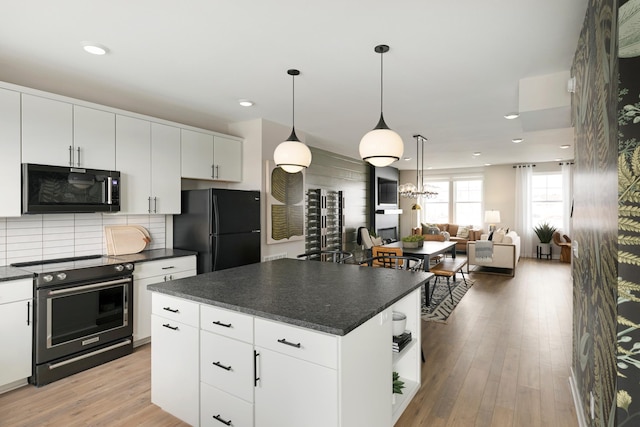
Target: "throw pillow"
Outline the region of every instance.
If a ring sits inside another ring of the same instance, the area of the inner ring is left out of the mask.
[[[382,238],[380,237],[372,237],[372,242],[374,246],[378,246],[382,245]]]
[[[493,239],[494,243],[502,243],[504,239],[505,234],[503,230],[499,230],[495,232],[494,233]]]
[[[488,239],[490,241],[491,241],[493,237],[494,232],[493,231],[489,234]]]
[[[460,238],[464,238],[464,239],[468,238],[469,234],[469,227],[464,226],[460,226],[458,229],[456,236],[456,237]]]

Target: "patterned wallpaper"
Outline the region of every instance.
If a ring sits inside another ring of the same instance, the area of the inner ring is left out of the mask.
[[[573,314],[573,376],[583,411],[582,415],[589,426],[610,426],[615,422],[616,347],[617,242],[618,219],[617,198],[617,73],[616,0],[589,0],[585,22],[578,43],[572,71],[577,86],[573,98],[573,119],[576,137],[574,185],[573,241],[577,243],[577,253],[573,258],[572,272],[574,281]],[[590,412],[591,395],[594,402],[594,418]]]
[[[617,383],[617,426],[640,426],[640,143],[640,58],[640,51],[637,41],[640,36],[640,0],[620,1],[619,18],[619,48],[618,127],[618,208],[619,212],[618,249],[618,287],[617,364],[618,368]]]

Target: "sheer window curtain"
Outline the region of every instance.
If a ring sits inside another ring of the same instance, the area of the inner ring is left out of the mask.
[[[573,163],[569,162],[563,162],[561,165],[561,169],[563,188],[563,225],[561,231],[571,237],[571,210],[573,201],[572,190],[572,179]]]
[[[521,257],[535,257],[534,246],[534,239],[535,235],[533,231],[533,226],[531,216],[531,203],[532,173],[533,165],[519,165],[514,167],[516,168],[516,194],[515,221],[516,225],[515,230],[520,236],[521,240]]]

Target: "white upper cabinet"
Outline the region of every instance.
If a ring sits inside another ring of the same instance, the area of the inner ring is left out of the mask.
[[[181,163],[182,177],[185,178],[209,180],[213,179],[213,135],[182,129],[181,134],[182,138],[181,143]]]
[[[150,157],[151,123],[148,121],[121,115],[116,115],[116,168],[121,174],[121,213],[140,214],[149,214],[151,210],[151,196],[150,192],[151,166]]]
[[[182,129],[182,140],[181,144],[182,160],[181,169],[183,178],[240,182],[242,178],[242,142],[234,139],[217,136],[205,133]]]
[[[213,155],[214,163],[214,179],[226,181],[233,181],[240,182],[242,179],[242,142],[224,137],[214,136],[214,151]]]
[[[131,214],[175,214],[180,213],[180,132],[178,128],[120,115],[116,115],[116,168],[121,174],[121,212]]]
[[[151,193],[153,205],[153,213],[164,214],[179,214],[181,210],[181,184],[180,157],[181,153],[180,146],[180,129],[176,127],[155,123],[151,123]]]
[[[22,94],[22,162],[84,168],[113,170],[115,165],[115,114],[107,112],[28,94]]]
[[[63,102],[22,93],[22,162],[48,165],[73,166],[73,104]]]
[[[73,124],[74,158],[76,167],[95,169],[115,170],[115,114],[108,112],[80,106],[74,105],[73,110],[74,114]]]
[[[4,89],[0,89],[0,145],[2,148],[2,154],[0,157],[0,192],[2,203],[0,203],[0,217],[21,216],[21,190],[20,186],[21,178],[20,135],[20,93]]]

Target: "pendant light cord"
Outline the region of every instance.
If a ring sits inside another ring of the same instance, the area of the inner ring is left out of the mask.
[[[380,52],[381,64],[380,83],[381,90],[380,91],[380,99],[381,108],[380,106],[381,115],[382,117],[383,109],[383,58],[384,52]]]
[[[292,128],[295,128],[295,75],[292,75]]]

